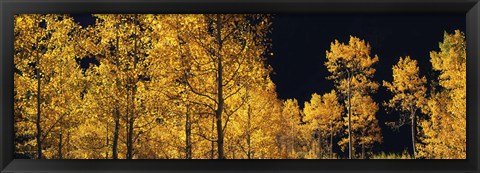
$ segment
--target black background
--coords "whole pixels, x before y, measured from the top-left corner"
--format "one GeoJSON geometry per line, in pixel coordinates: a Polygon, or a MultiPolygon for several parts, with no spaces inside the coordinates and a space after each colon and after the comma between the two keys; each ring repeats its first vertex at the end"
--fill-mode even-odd
{"type": "MultiPolygon", "coordinates": [[[[274,73],[271,78],[277,86],[277,92],[280,99],[296,98],[299,102],[300,107],[303,107],[303,103],[310,100],[313,93],[324,94],[333,89],[333,82],[325,78],[330,75],[324,64],[326,60],[326,51],[330,49],[330,43],[336,39],[344,43],[348,43],[350,35],[358,37],[370,43],[372,50],[372,55],[379,55],[379,62],[375,65],[376,71],[374,80],[381,85],[383,80],[392,82],[392,66],[398,62],[400,56],[408,56],[417,60],[420,67],[421,76],[426,76],[429,81],[437,77],[431,69],[430,56],[430,51],[439,51],[439,42],[443,41],[444,31],[451,33],[458,29],[465,33],[465,15],[446,15],[442,14],[434,15],[419,14],[399,15],[388,14],[380,15],[353,15],[277,15],[273,20],[273,30],[272,35],[274,56],[268,58],[268,62],[272,65],[274,73]]],[[[408,125],[394,131],[385,125],[385,121],[395,121],[398,113],[387,114],[382,103],[389,100],[393,96],[382,85],[376,93],[372,95],[374,99],[379,105],[379,111],[376,115],[383,133],[384,143],[374,147],[374,151],[394,152],[399,153],[408,148],[408,152],[411,153],[411,129],[408,125]]]]}

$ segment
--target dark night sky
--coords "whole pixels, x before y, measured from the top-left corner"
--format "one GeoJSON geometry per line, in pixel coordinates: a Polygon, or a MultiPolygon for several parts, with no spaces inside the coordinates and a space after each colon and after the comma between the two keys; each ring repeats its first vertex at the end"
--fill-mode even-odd
{"type": "MultiPolygon", "coordinates": [[[[377,70],[374,80],[381,84],[382,80],[392,81],[392,66],[398,61],[399,57],[408,55],[413,58],[418,60],[422,76],[431,73],[431,65],[429,61],[429,52],[433,50],[438,51],[438,43],[443,40],[444,31],[451,32],[458,28],[465,33],[465,14],[420,14],[398,15],[389,14],[377,15],[355,15],[351,14],[345,15],[336,14],[306,15],[282,15],[274,15],[272,37],[273,45],[272,50],[274,55],[267,58],[267,62],[273,67],[274,74],[270,75],[277,88],[277,92],[280,99],[297,98],[302,109],[304,102],[310,100],[312,93],[323,94],[333,89],[333,82],[325,79],[329,74],[324,65],[326,58],[326,52],[329,48],[331,42],[337,39],[341,42],[348,42],[349,36],[356,36],[369,42],[372,48],[372,54],[379,55],[379,62],[374,66],[377,70]]],[[[397,131],[392,130],[383,124],[387,121],[393,121],[396,115],[387,115],[380,103],[380,109],[377,115],[384,139],[384,143],[374,147],[374,151],[400,152],[407,148],[411,151],[410,127],[406,126],[397,131]]],[[[374,100],[378,103],[388,100],[393,96],[381,87],[373,96],[374,100]]],[[[82,26],[94,25],[95,21],[90,15],[72,15],[82,26]]],[[[87,61],[81,64],[86,65],[87,61]]]]}
{"type": "MultiPolygon", "coordinates": [[[[274,73],[271,78],[277,86],[277,92],[280,99],[294,98],[298,100],[301,107],[305,101],[309,101],[312,93],[323,94],[333,89],[333,82],[324,78],[330,74],[324,65],[326,58],[326,50],[329,50],[331,42],[337,39],[341,42],[348,43],[349,35],[356,36],[369,42],[372,48],[372,54],[379,55],[379,62],[374,66],[377,70],[375,74],[374,80],[381,84],[382,80],[392,81],[392,66],[398,62],[400,56],[409,56],[418,60],[422,76],[431,73],[431,68],[429,52],[433,50],[438,51],[438,45],[443,39],[444,30],[451,33],[457,28],[465,33],[465,14],[457,15],[430,15],[420,14],[418,15],[276,15],[273,21],[273,31],[272,35],[274,56],[268,59],[268,63],[273,67],[274,73]]],[[[404,126],[398,131],[394,131],[383,124],[387,121],[394,121],[396,115],[386,115],[384,106],[380,105],[380,109],[377,115],[384,139],[384,144],[375,146],[374,151],[400,152],[407,148],[411,149],[410,126],[404,126]]],[[[382,87],[372,96],[376,102],[381,103],[391,98],[391,94],[382,87]]]]}

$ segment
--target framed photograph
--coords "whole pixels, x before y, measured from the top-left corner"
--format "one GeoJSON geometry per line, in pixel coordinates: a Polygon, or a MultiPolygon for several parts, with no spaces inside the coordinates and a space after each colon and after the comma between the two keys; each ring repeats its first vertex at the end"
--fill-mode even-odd
{"type": "Polygon", "coordinates": [[[407,1],[403,0],[380,1],[350,0],[340,1],[318,0],[295,1],[291,0],[227,1],[214,0],[90,1],[64,0],[42,1],[13,0],[0,2],[1,20],[1,63],[0,172],[267,172],[479,172],[479,99],[480,47],[480,2],[476,0],[407,1]]]}

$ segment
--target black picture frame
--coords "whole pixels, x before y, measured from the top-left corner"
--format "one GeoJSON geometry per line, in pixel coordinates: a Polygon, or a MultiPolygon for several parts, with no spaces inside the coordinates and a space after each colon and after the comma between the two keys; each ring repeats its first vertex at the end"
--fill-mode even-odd
{"type": "Polygon", "coordinates": [[[480,0],[1,0],[0,5],[0,50],[1,54],[0,63],[0,79],[1,83],[0,96],[0,130],[0,169],[2,173],[23,172],[375,172],[458,172],[467,173],[480,172],[479,151],[480,142],[479,131],[479,99],[480,47],[480,0]],[[403,14],[418,13],[457,13],[466,15],[467,66],[467,159],[463,160],[25,160],[13,158],[14,147],[13,108],[13,27],[14,14],[21,13],[168,13],[363,13],[399,13],[403,14]]]}

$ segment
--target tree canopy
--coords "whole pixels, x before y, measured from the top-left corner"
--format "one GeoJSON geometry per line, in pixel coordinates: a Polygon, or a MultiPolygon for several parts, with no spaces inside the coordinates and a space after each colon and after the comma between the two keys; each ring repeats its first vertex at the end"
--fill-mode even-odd
{"type": "Polygon", "coordinates": [[[369,42],[353,35],[345,44],[335,39],[321,60],[329,74],[335,89],[324,93],[308,93],[312,98],[304,103],[295,98],[281,99],[277,96],[276,85],[270,77],[275,70],[268,63],[266,55],[271,54],[272,15],[263,14],[95,14],[96,25],[81,27],[70,15],[48,14],[15,14],[14,41],[14,99],[15,154],[24,158],[47,159],[298,159],[377,158],[374,147],[383,142],[381,125],[378,120],[379,110],[385,108],[391,114],[400,115],[398,120],[387,124],[395,128],[410,124],[413,158],[466,158],[466,68],[465,35],[460,31],[445,34],[438,51],[430,52],[431,67],[440,74],[429,80],[422,76],[416,60],[408,56],[400,57],[398,63],[392,67],[392,82],[383,81],[383,85],[392,95],[391,99],[380,101],[373,99],[380,86],[375,80],[376,66],[381,59],[373,53],[369,42]],[[84,67],[81,62],[87,58],[96,61],[84,67]]]}

